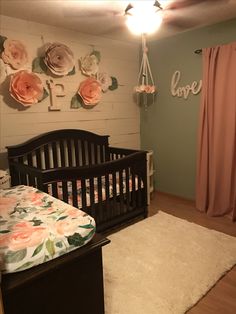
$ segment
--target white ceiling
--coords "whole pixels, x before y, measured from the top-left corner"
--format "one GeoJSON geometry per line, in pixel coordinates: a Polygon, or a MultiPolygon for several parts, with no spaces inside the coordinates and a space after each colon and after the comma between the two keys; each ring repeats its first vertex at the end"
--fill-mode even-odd
{"type": "MultiPolygon", "coordinates": [[[[125,24],[124,10],[130,1],[108,1],[91,0],[83,1],[75,0],[71,1],[67,0],[0,0],[0,13],[4,15],[15,17],[31,21],[58,26],[79,31],[79,32],[111,38],[123,40],[139,40],[139,37],[130,34],[125,24]]],[[[222,0],[222,2],[215,0],[207,1],[207,3],[200,3],[190,7],[177,10],[168,11],[168,16],[167,20],[179,22],[183,24],[182,28],[170,26],[166,21],[161,27],[150,39],[158,39],[164,37],[173,35],[178,32],[185,31],[190,28],[213,24],[236,17],[236,0],[222,0]],[[188,27],[184,26],[187,22],[188,27]]],[[[163,6],[174,0],[160,0],[163,6]]]]}

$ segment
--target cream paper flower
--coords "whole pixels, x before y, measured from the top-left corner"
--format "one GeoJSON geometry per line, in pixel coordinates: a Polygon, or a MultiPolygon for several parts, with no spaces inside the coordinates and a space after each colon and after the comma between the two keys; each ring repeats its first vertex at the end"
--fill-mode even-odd
{"type": "Polygon", "coordinates": [[[103,72],[98,74],[98,80],[101,84],[101,87],[103,92],[106,92],[108,89],[112,84],[112,80],[109,74],[105,72],[103,72]]]}
{"type": "Polygon", "coordinates": [[[89,76],[96,75],[98,71],[98,66],[99,62],[96,56],[92,54],[93,55],[88,55],[80,60],[80,65],[81,71],[84,75],[89,76]]]}
{"type": "Polygon", "coordinates": [[[44,62],[50,71],[54,74],[58,76],[64,76],[71,72],[73,69],[75,64],[74,57],[73,53],[70,48],[63,44],[59,43],[53,43],[46,49],[45,53],[44,62]]]}

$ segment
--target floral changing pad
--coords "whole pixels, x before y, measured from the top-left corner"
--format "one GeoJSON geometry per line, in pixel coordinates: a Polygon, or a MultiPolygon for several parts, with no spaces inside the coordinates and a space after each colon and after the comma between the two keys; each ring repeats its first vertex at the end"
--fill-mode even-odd
{"type": "Polygon", "coordinates": [[[55,258],[78,248],[84,245],[91,240],[95,232],[95,223],[94,219],[82,211],[51,196],[32,187],[20,185],[9,189],[0,190],[0,271],[7,273],[15,272],[27,269],[55,258]]]}

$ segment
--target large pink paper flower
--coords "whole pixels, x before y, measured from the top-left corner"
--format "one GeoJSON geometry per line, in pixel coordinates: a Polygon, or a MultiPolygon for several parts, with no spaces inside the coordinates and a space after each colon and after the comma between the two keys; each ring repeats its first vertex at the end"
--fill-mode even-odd
{"type": "Polygon", "coordinates": [[[82,82],[79,87],[78,93],[81,97],[85,105],[96,105],[101,99],[101,94],[102,90],[100,82],[99,82],[94,78],[90,77],[82,82]]]}
{"type": "Polygon", "coordinates": [[[20,41],[16,40],[5,39],[4,44],[3,43],[4,50],[1,56],[4,63],[8,64],[14,69],[19,69],[23,67],[28,61],[28,55],[25,47],[20,41]]]}
{"type": "Polygon", "coordinates": [[[47,49],[45,53],[44,61],[46,65],[52,73],[58,76],[62,76],[66,75],[73,70],[75,64],[74,57],[73,53],[70,48],[63,44],[59,43],[52,43],[47,49]]]}
{"type": "Polygon", "coordinates": [[[9,90],[11,95],[16,101],[20,103],[24,106],[30,106],[30,105],[38,103],[43,98],[44,92],[44,88],[41,80],[36,74],[27,72],[26,70],[22,70],[18,72],[11,76],[10,86],[9,90]]]}

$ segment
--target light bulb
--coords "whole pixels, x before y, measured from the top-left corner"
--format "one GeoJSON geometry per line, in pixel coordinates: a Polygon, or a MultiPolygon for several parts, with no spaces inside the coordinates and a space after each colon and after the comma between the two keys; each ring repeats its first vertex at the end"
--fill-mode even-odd
{"type": "Polygon", "coordinates": [[[131,32],[137,35],[154,33],[160,26],[162,22],[162,14],[161,10],[157,10],[157,8],[153,6],[153,2],[149,1],[146,1],[150,4],[151,3],[152,5],[148,5],[145,1],[137,1],[138,4],[134,6],[134,7],[130,9],[127,15],[126,23],[131,32]]]}

